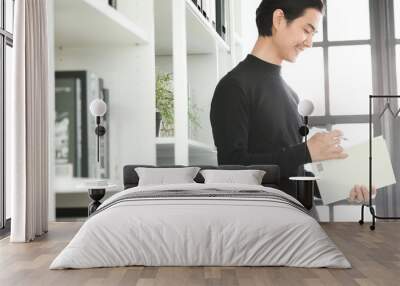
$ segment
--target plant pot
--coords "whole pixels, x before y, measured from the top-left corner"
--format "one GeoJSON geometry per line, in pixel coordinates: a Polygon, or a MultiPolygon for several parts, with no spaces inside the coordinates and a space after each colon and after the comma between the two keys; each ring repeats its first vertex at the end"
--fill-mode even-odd
{"type": "Polygon", "coordinates": [[[161,118],[161,113],[157,111],[156,114],[156,137],[159,137],[160,125],[162,117],[161,118]]]}

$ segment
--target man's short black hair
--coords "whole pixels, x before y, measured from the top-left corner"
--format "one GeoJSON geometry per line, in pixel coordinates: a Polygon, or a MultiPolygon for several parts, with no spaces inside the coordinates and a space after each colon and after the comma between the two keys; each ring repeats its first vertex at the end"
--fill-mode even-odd
{"type": "Polygon", "coordinates": [[[305,10],[309,8],[313,8],[319,10],[322,14],[324,11],[324,4],[322,0],[263,0],[259,6],[256,11],[256,22],[259,36],[272,36],[272,24],[273,14],[276,9],[280,9],[285,13],[285,18],[289,23],[298,18],[304,15],[305,10]]]}

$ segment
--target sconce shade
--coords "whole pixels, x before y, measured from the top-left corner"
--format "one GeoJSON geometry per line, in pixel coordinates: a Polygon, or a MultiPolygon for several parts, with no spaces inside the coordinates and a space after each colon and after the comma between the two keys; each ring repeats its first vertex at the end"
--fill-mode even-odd
{"type": "Polygon", "coordinates": [[[298,111],[300,115],[305,116],[309,116],[313,113],[314,109],[314,105],[312,101],[308,100],[304,99],[306,100],[301,100],[298,105],[298,111]]]}
{"type": "Polygon", "coordinates": [[[90,110],[93,116],[97,117],[98,116],[102,116],[106,113],[107,109],[107,106],[105,102],[101,99],[96,99],[92,101],[90,105],[90,110]]]}

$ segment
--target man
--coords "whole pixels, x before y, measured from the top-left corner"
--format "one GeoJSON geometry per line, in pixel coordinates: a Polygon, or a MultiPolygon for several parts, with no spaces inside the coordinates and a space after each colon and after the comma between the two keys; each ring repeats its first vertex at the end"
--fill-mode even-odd
{"type": "MultiPolygon", "coordinates": [[[[300,175],[306,163],[334,159],[343,159],[347,157],[340,145],[342,133],[339,129],[325,133],[317,133],[308,140],[307,144],[303,143],[299,131],[302,119],[297,110],[299,99],[295,92],[288,86],[281,76],[281,65],[283,61],[295,62],[298,55],[304,50],[312,47],[312,39],[318,28],[324,8],[322,0],[263,0],[256,11],[256,20],[259,36],[251,53],[219,82],[215,90],[211,106],[210,117],[215,144],[217,148],[218,164],[239,164],[243,165],[260,164],[279,164],[281,171],[281,182],[283,190],[293,195],[295,185],[289,181],[288,177],[300,175]]],[[[369,196],[367,187],[357,185],[350,191],[349,200],[361,202],[367,201],[369,196]]]]}

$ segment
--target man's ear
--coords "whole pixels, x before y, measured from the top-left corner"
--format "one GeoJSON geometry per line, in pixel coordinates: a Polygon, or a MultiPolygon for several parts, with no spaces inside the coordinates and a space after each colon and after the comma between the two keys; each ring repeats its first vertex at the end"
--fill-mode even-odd
{"type": "Polygon", "coordinates": [[[272,22],[272,26],[273,30],[279,30],[286,25],[286,21],[284,11],[280,9],[276,9],[273,13],[272,22]]]}

